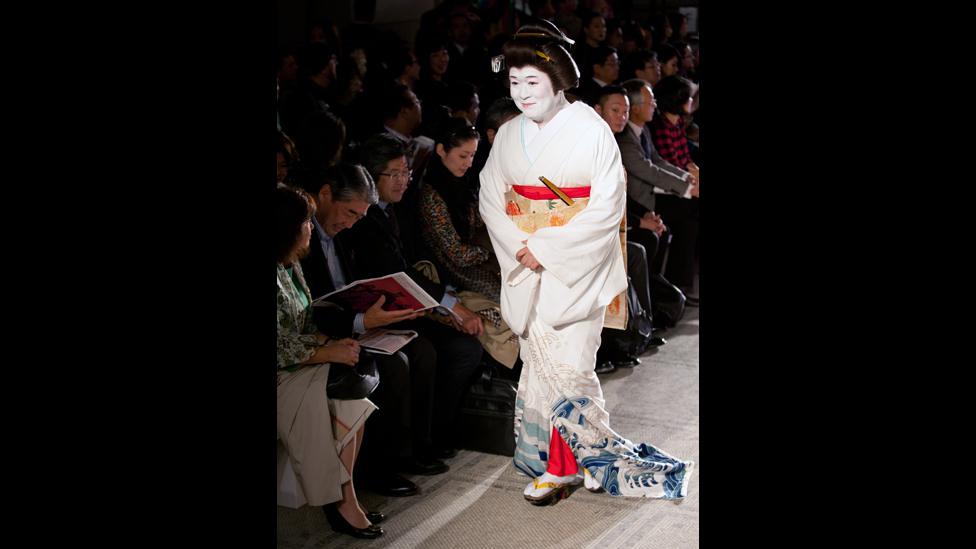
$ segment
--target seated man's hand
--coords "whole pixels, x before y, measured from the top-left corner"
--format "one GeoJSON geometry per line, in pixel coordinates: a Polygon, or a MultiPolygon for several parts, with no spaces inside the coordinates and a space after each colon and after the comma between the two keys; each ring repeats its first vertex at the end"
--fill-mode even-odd
{"type": "Polygon", "coordinates": [[[646,212],[640,221],[640,228],[651,230],[660,237],[666,229],[666,228],[660,216],[653,212],[646,212]]]}
{"type": "Polygon", "coordinates": [[[409,309],[403,310],[386,311],[381,308],[385,302],[385,296],[380,296],[376,302],[364,313],[363,320],[364,327],[368,330],[372,328],[385,326],[399,322],[414,319],[418,317],[420,313],[409,309]]]}

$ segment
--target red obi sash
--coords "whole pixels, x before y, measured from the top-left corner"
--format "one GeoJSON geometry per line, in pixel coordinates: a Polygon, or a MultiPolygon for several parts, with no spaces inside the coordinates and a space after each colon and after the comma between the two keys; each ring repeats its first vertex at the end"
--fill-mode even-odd
{"type": "MultiPolygon", "coordinates": [[[[543,186],[529,186],[513,185],[513,190],[520,195],[531,200],[559,200],[558,196],[547,187],[543,186]]],[[[564,187],[560,188],[566,195],[573,199],[580,198],[586,198],[590,196],[590,185],[583,187],[564,187]]]]}

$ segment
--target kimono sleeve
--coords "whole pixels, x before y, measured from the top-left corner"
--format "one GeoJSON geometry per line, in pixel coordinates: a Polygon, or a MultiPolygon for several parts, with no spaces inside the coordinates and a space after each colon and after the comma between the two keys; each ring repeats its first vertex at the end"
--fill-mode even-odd
{"type": "Polygon", "coordinates": [[[577,149],[575,154],[586,154],[591,160],[592,172],[590,200],[585,209],[574,217],[565,225],[539,229],[528,239],[528,247],[536,258],[546,270],[567,287],[571,287],[609,260],[614,249],[620,246],[619,227],[625,212],[625,174],[618,147],[606,124],[600,124],[593,130],[583,133],[592,135],[592,141],[580,144],[586,149],[577,149]]]}

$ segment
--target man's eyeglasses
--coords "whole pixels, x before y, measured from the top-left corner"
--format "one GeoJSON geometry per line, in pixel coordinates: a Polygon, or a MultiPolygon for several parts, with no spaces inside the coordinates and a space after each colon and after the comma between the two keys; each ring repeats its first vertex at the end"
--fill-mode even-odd
{"type": "Polygon", "coordinates": [[[386,176],[390,177],[394,179],[409,180],[412,175],[412,169],[404,172],[383,172],[378,175],[382,176],[386,176]]]}

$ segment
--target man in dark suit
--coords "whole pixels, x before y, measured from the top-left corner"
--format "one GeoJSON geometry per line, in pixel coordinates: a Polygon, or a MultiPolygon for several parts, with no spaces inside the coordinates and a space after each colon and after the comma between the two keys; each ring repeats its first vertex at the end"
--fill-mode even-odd
{"type": "MultiPolygon", "coordinates": [[[[402,199],[396,206],[401,234],[410,236],[401,239],[404,249],[405,255],[411,258],[426,258],[431,257],[422,240],[420,225],[417,216],[419,197],[418,187],[423,178],[435,145],[433,140],[423,135],[414,136],[423,120],[421,105],[415,94],[403,85],[391,85],[384,93],[380,103],[377,107],[383,118],[383,131],[404,144],[412,182],[402,199]]],[[[429,111],[440,107],[432,105],[429,111]]]]}
{"type": "Polygon", "coordinates": [[[373,278],[402,271],[441,304],[439,308],[447,310],[453,328],[429,318],[423,318],[409,323],[410,327],[425,336],[434,343],[437,354],[437,379],[435,417],[438,421],[434,428],[433,441],[438,455],[452,455],[454,444],[454,422],[462,395],[480,363],[482,348],[477,336],[483,331],[482,318],[463,306],[450,288],[433,280],[413,267],[415,258],[408,257],[401,239],[409,237],[401,232],[397,210],[392,206],[402,199],[410,180],[410,174],[403,144],[395,138],[385,134],[377,134],[362,144],[363,164],[376,181],[379,199],[376,204],[369,207],[365,217],[348,232],[348,238],[357,251],[356,265],[358,278],[373,278]]]}
{"type": "MultiPolygon", "coordinates": [[[[377,493],[393,496],[407,496],[417,493],[417,485],[391,471],[391,464],[414,474],[438,474],[449,470],[446,464],[427,455],[432,424],[436,365],[436,353],[427,338],[417,337],[393,356],[373,355],[382,381],[370,398],[380,407],[370,416],[356,472],[361,484],[377,493]]],[[[315,299],[355,281],[352,249],[337,236],[364,216],[369,206],[377,200],[375,187],[363,167],[341,164],[322,172],[306,174],[301,185],[313,198],[317,206],[308,255],[301,261],[306,280],[315,299]]],[[[331,307],[314,307],[313,318],[320,330],[331,337],[341,338],[363,333],[369,329],[385,326],[417,317],[413,311],[384,311],[379,301],[366,311],[358,313],[331,307]]]]}
{"type": "MultiPolygon", "coordinates": [[[[665,255],[663,247],[659,250],[658,242],[666,242],[665,228],[669,234],[682,235],[671,247],[670,254],[694,254],[694,240],[698,233],[698,222],[689,199],[698,196],[698,181],[692,174],[665,161],[655,150],[646,124],[654,115],[655,104],[653,92],[647,81],[632,79],[622,84],[630,102],[629,119],[626,128],[616,135],[623,165],[627,173],[628,219],[636,222],[635,227],[628,233],[628,237],[644,245],[653,264],[654,272],[661,272],[665,255]]],[[[686,295],[686,305],[697,306],[698,301],[688,288],[684,288],[686,295]]]]}
{"type": "Polygon", "coordinates": [[[569,91],[591,106],[596,105],[602,88],[614,83],[618,79],[620,64],[616,49],[608,46],[599,46],[593,50],[593,55],[591,59],[592,65],[588,67],[591,78],[582,78],[578,88],[569,91]]]}

